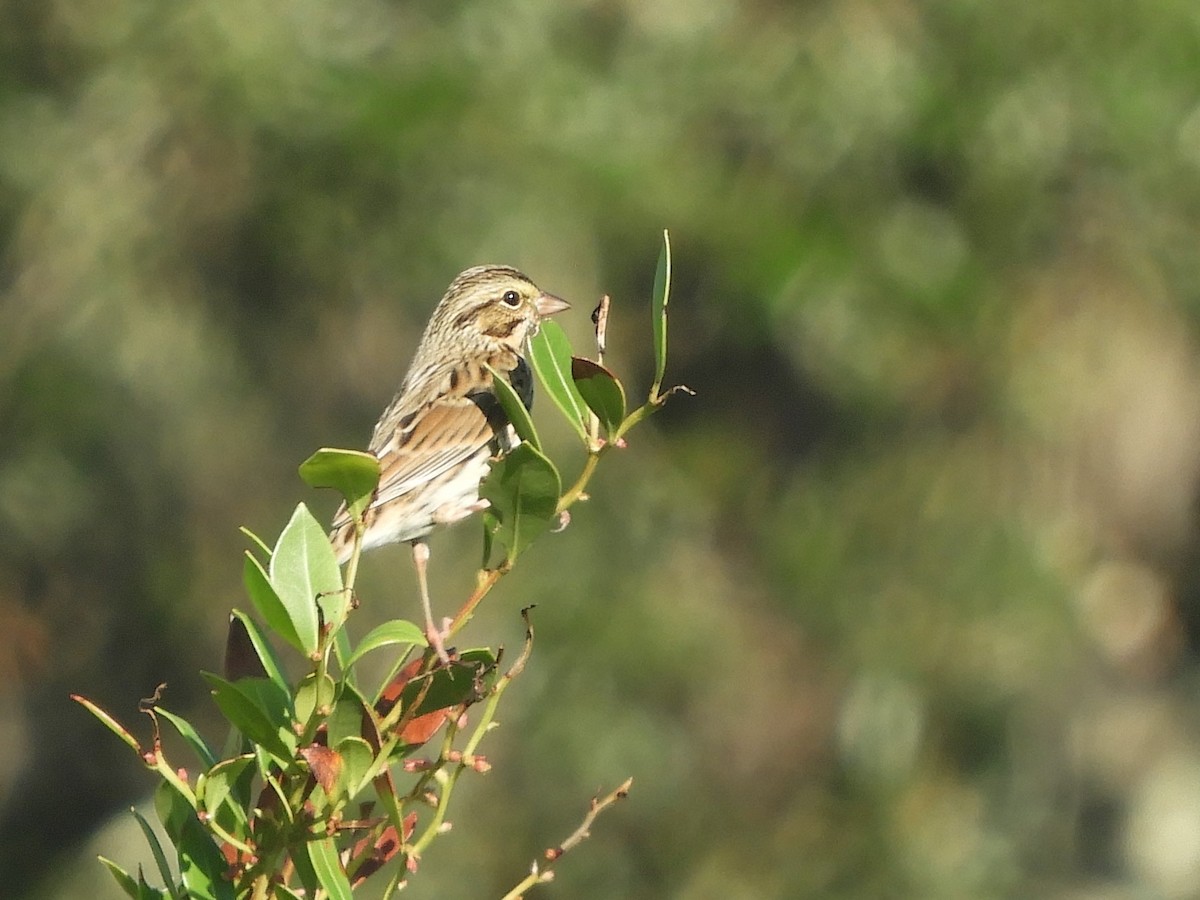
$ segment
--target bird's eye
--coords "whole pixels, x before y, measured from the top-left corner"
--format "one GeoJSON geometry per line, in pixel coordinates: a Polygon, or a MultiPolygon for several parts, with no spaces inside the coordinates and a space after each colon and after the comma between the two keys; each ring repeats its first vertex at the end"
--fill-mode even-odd
{"type": "Polygon", "coordinates": [[[521,301],[520,295],[515,290],[510,290],[505,292],[502,298],[502,302],[509,307],[515,308],[519,306],[521,301]]]}

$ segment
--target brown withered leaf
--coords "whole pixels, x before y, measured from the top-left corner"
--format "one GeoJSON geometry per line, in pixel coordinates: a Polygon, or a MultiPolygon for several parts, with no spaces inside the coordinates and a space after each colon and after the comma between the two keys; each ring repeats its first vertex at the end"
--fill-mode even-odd
{"type": "Polygon", "coordinates": [[[313,776],[322,787],[327,796],[333,797],[343,769],[343,760],[340,754],[330,748],[315,743],[299,750],[300,755],[305,759],[313,776]]]}
{"type": "Polygon", "coordinates": [[[421,745],[429,741],[451,714],[454,709],[441,709],[415,717],[404,724],[399,733],[401,743],[408,745],[421,745]]]}

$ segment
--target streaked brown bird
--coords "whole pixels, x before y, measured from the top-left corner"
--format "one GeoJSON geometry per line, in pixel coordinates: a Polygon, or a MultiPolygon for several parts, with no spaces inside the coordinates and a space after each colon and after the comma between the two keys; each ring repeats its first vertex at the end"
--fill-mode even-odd
{"type": "MultiPolygon", "coordinates": [[[[507,377],[528,406],[532,399],[532,377],[523,355],[527,339],[537,332],[542,319],[568,308],[568,303],[539,289],[526,275],[508,266],[479,266],[462,271],[452,282],[432,314],[400,389],[377,423],[368,450],[379,459],[382,471],[378,489],[365,514],[364,550],[395,542],[411,542],[428,639],[443,662],[448,661],[441,630],[434,625],[427,583],[428,536],[437,526],[453,523],[487,507],[487,501],[479,498],[479,487],[494,458],[512,448],[517,439],[496,398],[488,366],[507,377]]],[[[354,543],[354,525],[344,506],[335,515],[330,538],[340,563],[348,560],[354,543]]]]}

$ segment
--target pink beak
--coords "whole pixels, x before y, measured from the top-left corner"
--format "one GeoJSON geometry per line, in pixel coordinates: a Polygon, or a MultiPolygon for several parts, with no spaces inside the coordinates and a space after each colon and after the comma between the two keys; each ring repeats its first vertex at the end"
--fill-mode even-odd
{"type": "Polygon", "coordinates": [[[547,317],[563,311],[570,308],[570,304],[563,300],[553,295],[542,292],[536,300],[535,304],[539,317],[547,317]]]}

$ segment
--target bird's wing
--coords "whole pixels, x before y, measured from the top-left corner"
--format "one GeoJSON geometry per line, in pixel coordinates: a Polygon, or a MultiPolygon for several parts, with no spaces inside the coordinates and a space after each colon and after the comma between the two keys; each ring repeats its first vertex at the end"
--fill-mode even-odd
{"type": "Polygon", "coordinates": [[[472,397],[439,397],[403,419],[388,441],[375,451],[381,463],[381,479],[372,507],[386,504],[433,481],[453,467],[473,457],[494,439],[495,433],[486,408],[496,403],[491,394],[472,397]]]}
{"type": "MultiPolygon", "coordinates": [[[[381,462],[380,481],[368,513],[432,482],[452,468],[474,457],[510,426],[491,389],[491,377],[481,365],[473,364],[463,369],[447,370],[444,377],[432,376],[418,380],[429,386],[424,397],[405,391],[379,421],[369,449],[381,462]]],[[[515,354],[506,352],[487,360],[493,367],[506,373],[525,363],[515,354]]],[[[335,515],[332,528],[343,544],[348,538],[351,521],[344,504],[335,515]]],[[[527,366],[522,376],[530,381],[527,366]]]]}

